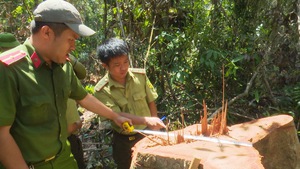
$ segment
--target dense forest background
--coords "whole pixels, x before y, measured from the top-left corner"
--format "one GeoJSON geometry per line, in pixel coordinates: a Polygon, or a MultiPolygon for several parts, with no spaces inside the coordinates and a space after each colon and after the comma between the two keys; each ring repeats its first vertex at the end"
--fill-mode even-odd
{"type": "MultiPolygon", "coordinates": [[[[228,125],[277,114],[288,114],[294,116],[296,126],[299,132],[300,88],[299,80],[300,76],[299,33],[300,25],[299,16],[300,0],[161,0],[69,0],[82,14],[85,24],[98,32],[93,36],[80,38],[77,42],[77,49],[73,54],[87,67],[89,75],[83,82],[89,92],[93,92],[93,85],[103,76],[105,72],[95,54],[96,48],[104,39],[116,36],[126,40],[131,50],[130,57],[132,67],[145,68],[148,76],[156,88],[159,95],[157,102],[160,116],[166,115],[170,121],[181,123],[181,115],[183,113],[186,125],[198,122],[203,110],[202,103],[204,99],[211,117],[222,105],[223,99],[228,101],[228,125]]],[[[30,34],[28,27],[32,17],[32,10],[42,1],[38,0],[1,0],[0,23],[0,32],[10,32],[15,34],[19,41],[23,42],[30,34]]]]}

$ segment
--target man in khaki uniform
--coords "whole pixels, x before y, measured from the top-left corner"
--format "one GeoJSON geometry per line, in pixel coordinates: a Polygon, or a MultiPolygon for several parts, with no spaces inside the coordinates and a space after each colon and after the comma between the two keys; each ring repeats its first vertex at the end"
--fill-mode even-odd
{"type": "MultiPolygon", "coordinates": [[[[120,112],[124,116],[130,118],[136,129],[143,129],[147,128],[155,130],[165,127],[164,123],[157,117],[157,110],[155,100],[157,98],[157,94],[153,86],[147,77],[144,69],[129,69],[128,46],[123,40],[116,38],[110,38],[97,48],[97,54],[102,63],[102,66],[108,70],[108,73],[99,81],[95,87],[95,97],[116,112],[120,112]]],[[[143,135],[134,132],[130,133],[124,132],[123,129],[112,123],[112,127],[114,131],[113,138],[113,157],[119,169],[129,169],[131,162],[132,148],[136,142],[143,138],[143,135]]]]}

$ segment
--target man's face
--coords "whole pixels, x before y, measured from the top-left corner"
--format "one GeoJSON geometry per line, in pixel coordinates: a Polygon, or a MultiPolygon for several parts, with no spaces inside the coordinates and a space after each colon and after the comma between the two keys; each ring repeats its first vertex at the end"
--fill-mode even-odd
{"type": "Polygon", "coordinates": [[[109,72],[111,78],[120,83],[125,82],[127,73],[128,72],[129,64],[129,60],[127,55],[123,55],[118,57],[113,58],[110,60],[108,65],[104,64],[103,65],[109,72]]]}
{"type": "Polygon", "coordinates": [[[66,29],[68,30],[63,31],[61,35],[59,36],[54,36],[50,42],[49,45],[50,58],[49,59],[54,62],[57,63],[62,64],[60,63],[65,63],[69,53],[74,50],[75,50],[75,42],[79,37],[80,36],[70,29],[66,29]]]}

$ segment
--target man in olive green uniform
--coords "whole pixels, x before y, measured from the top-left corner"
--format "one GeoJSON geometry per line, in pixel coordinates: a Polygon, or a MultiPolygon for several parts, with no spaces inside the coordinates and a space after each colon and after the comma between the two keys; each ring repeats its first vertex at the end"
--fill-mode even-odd
{"type": "MultiPolygon", "coordinates": [[[[157,98],[157,94],[153,86],[147,77],[144,69],[129,69],[128,46],[123,40],[116,38],[110,38],[97,48],[97,54],[102,63],[102,66],[108,70],[108,73],[99,81],[95,87],[95,97],[112,109],[116,112],[119,112],[123,115],[131,118],[135,129],[144,129],[147,127],[154,130],[166,127],[164,124],[157,116],[157,110],[155,100],[157,98]],[[132,115],[138,116],[132,119],[132,115]]],[[[112,127],[114,131],[113,140],[113,157],[119,169],[128,169],[130,166],[132,158],[132,148],[136,142],[143,138],[141,134],[133,132],[132,133],[128,133],[112,122],[112,127]]]]}
{"type": "Polygon", "coordinates": [[[15,47],[19,45],[20,45],[19,41],[17,40],[13,34],[5,32],[1,33],[0,34],[0,53],[1,53],[5,51],[15,47]]]}
{"type": "Polygon", "coordinates": [[[96,98],[86,92],[74,72],[71,64],[67,62],[68,54],[75,49],[75,40],[82,36],[89,36],[95,33],[92,29],[83,24],[79,13],[74,6],[65,1],[59,0],[47,0],[38,5],[34,13],[34,20],[31,25],[31,35],[23,44],[5,52],[0,55],[0,146],[0,168],[15,169],[26,169],[30,168],[41,169],[76,169],[78,168],[75,160],[71,153],[70,147],[67,143],[68,130],[67,132],[66,111],[68,98],[74,99],[82,106],[93,112],[112,120],[120,127],[125,121],[131,123],[131,120],[116,113],[97,100],[96,98]]]}

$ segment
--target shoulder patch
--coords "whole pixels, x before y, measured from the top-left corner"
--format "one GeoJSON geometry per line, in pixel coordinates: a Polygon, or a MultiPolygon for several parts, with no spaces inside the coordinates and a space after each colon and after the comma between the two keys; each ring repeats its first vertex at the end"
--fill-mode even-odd
{"type": "Polygon", "coordinates": [[[0,57],[0,61],[4,63],[7,66],[11,64],[16,62],[17,61],[23,58],[27,55],[26,52],[25,52],[21,50],[19,50],[5,54],[1,56],[0,57]]]}
{"type": "Polygon", "coordinates": [[[99,90],[103,89],[104,86],[108,83],[108,79],[105,77],[103,78],[95,85],[94,90],[97,91],[101,91],[99,90]]]}
{"type": "Polygon", "coordinates": [[[134,73],[145,74],[146,74],[146,70],[142,68],[130,68],[130,71],[134,73]]]}

